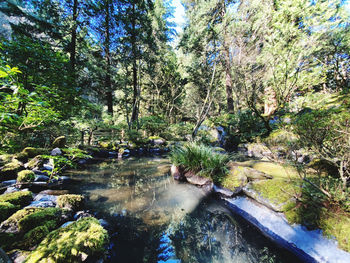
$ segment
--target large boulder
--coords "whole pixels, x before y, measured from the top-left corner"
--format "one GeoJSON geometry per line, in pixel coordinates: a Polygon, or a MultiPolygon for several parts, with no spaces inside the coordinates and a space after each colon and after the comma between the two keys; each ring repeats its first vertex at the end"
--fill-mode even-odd
{"type": "Polygon", "coordinates": [[[247,149],[247,155],[250,157],[262,158],[266,157],[267,158],[271,158],[273,157],[273,153],[271,151],[265,144],[259,143],[250,143],[245,145],[247,149]]]}
{"type": "Polygon", "coordinates": [[[64,194],[66,195],[62,195],[57,198],[57,203],[60,208],[63,208],[76,211],[77,210],[80,208],[82,208],[84,203],[84,196],[80,195],[72,194],[64,194]]]}
{"type": "Polygon", "coordinates": [[[52,144],[52,148],[64,148],[66,144],[66,138],[65,136],[61,136],[59,137],[58,137],[54,140],[52,144]]]}
{"type": "Polygon", "coordinates": [[[90,217],[86,218],[83,218],[63,228],[58,229],[49,233],[34,251],[29,256],[25,261],[29,263],[40,262],[76,262],[89,261],[90,257],[97,257],[102,256],[105,251],[105,248],[108,242],[108,235],[106,230],[102,227],[97,219],[90,217]]]}
{"type": "Polygon", "coordinates": [[[247,178],[248,181],[271,179],[273,177],[265,173],[249,167],[241,166],[236,163],[232,162],[229,163],[230,174],[242,179],[247,178]]]}
{"type": "Polygon", "coordinates": [[[35,179],[35,175],[33,171],[29,170],[23,170],[18,173],[17,179],[17,183],[29,183],[34,181],[35,179]]]}
{"type": "Polygon", "coordinates": [[[47,150],[42,148],[26,147],[18,154],[17,155],[17,159],[23,161],[25,161],[38,155],[43,154],[48,154],[48,152],[47,150]]]}

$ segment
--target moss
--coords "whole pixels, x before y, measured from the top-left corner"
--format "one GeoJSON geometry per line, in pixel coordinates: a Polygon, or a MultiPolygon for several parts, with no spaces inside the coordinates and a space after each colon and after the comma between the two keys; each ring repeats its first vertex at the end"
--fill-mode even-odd
{"type": "Polygon", "coordinates": [[[301,192],[301,187],[297,184],[301,183],[297,180],[293,180],[275,179],[270,180],[256,181],[251,185],[252,189],[259,193],[262,197],[268,200],[272,203],[276,205],[283,205],[282,211],[286,211],[292,208],[294,203],[293,196],[301,192]]]}
{"type": "Polygon", "coordinates": [[[13,155],[11,154],[3,154],[1,155],[0,156],[0,166],[2,166],[6,164],[7,163],[11,162],[11,161],[13,157],[13,155]]]}
{"type": "Polygon", "coordinates": [[[35,175],[33,171],[29,170],[24,170],[20,172],[19,171],[17,178],[17,183],[32,182],[34,181],[35,177],[35,175]]]}
{"type": "Polygon", "coordinates": [[[18,205],[14,205],[8,202],[0,202],[0,222],[4,221],[5,220],[18,210],[20,209],[20,206],[18,205]]]}
{"type": "Polygon", "coordinates": [[[17,158],[20,160],[27,160],[29,158],[33,158],[38,155],[43,154],[48,154],[48,150],[42,148],[26,147],[18,155],[17,153],[17,158]]]}
{"type": "Polygon", "coordinates": [[[82,207],[84,201],[84,197],[81,195],[69,194],[65,194],[67,195],[62,195],[57,198],[57,203],[59,207],[64,208],[70,209],[72,210],[76,210],[82,207]]]}
{"type": "Polygon", "coordinates": [[[297,135],[296,135],[289,131],[283,129],[279,129],[274,131],[263,141],[265,142],[270,146],[288,146],[297,143],[298,139],[297,135]]]}
{"type": "Polygon", "coordinates": [[[49,233],[50,232],[47,226],[39,226],[37,227],[36,227],[25,234],[19,245],[20,248],[25,249],[29,249],[39,244],[49,233]]]}
{"type": "Polygon", "coordinates": [[[44,262],[80,262],[82,257],[88,255],[102,255],[105,250],[105,246],[108,240],[108,234],[99,223],[97,219],[89,217],[81,219],[66,227],[54,231],[50,233],[28,257],[25,262],[29,263],[44,262]]]}
{"type": "Polygon", "coordinates": [[[18,205],[22,207],[29,204],[33,199],[32,194],[30,191],[19,191],[17,192],[9,193],[1,195],[0,196],[0,202],[8,202],[14,205],[18,205]]]}
{"type": "Polygon", "coordinates": [[[27,168],[30,169],[35,169],[33,168],[37,167],[41,166],[42,163],[43,165],[44,159],[41,155],[38,155],[36,156],[30,160],[27,164],[27,168]]]}
{"type": "Polygon", "coordinates": [[[109,149],[113,147],[112,143],[110,142],[105,142],[101,141],[103,142],[99,142],[100,147],[104,149],[109,149]]]}
{"type": "Polygon", "coordinates": [[[12,233],[0,232],[0,240],[1,248],[5,250],[6,251],[11,249],[13,245],[16,241],[16,235],[12,233]]]}
{"type": "Polygon", "coordinates": [[[253,160],[251,161],[241,162],[237,163],[242,166],[250,167],[257,170],[265,173],[275,178],[299,178],[299,175],[297,170],[292,166],[291,166],[284,164],[275,163],[266,161],[257,161],[253,160]]]}
{"type": "Polygon", "coordinates": [[[38,226],[45,226],[50,230],[54,229],[58,226],[61,221],[62,210],[58,208],[43,208],[45,209],[40,209],[33,212],[21,218],[18,222],[18,226],[20,231],[22,232],[26,232],[38,226]]]}
{"type": "Polygon", "coordinates": [[[18,172],[22,169],[21,164],[17,159],[13,159],[10,163],[5,164],[1,169],[0,172],[0,180],[4,180],[15,179],[16,177],[18,172]]]}
{"type": "Polygon", "coordinates": [[[3,230],[10,232],[17,233],[25,233],[34,228],[40,226],[46,226],[50,230],[55,229],[59,224],[61,220],[62,210],[58,208],[25,208],[18,211],[7,219],[7,220],[3,222],[2,226],[3,230]]]}

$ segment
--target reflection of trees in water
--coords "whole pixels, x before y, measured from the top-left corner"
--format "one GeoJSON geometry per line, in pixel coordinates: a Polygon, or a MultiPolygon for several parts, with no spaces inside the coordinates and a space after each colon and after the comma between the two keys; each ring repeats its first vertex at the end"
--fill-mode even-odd
{"type": "Polygon", "coordinates": [[[266,262],[275,262],[275,257],[271,255],[267,248],[260,248],[248,243],[243,236],[244,234],[242,228],[230,216],[223,212],[217,212],[213,213],[199,207],[194,213],[187,215],[181,223],[175,227],[171,238],[176,251],[177,257],[182,259],[182,262],[238,262],[257,262],[261,263],[266,262]]]}

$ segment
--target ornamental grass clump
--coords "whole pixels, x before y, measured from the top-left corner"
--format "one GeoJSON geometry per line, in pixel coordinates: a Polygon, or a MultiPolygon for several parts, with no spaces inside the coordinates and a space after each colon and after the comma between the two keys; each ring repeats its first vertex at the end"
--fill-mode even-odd
{"type": "Polygon", "coordinates": [[[186,171],[192,171],[198,173],[203,176],[207,176],[213,179],[218,176],[224,176],[228,171],[227,164],[229,160],[229,155],[215,152],[212,148],[201,144],[190,143],[180,147],[174,148],[170,154],[170,158],[173,164],[177,166],[183,167],[186,171]]]}

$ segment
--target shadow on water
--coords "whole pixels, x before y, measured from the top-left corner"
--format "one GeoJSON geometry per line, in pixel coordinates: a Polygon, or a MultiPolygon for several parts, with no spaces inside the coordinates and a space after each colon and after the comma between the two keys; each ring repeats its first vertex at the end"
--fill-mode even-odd
{"type": "Polygon", "coordinates": [[[182,263],[198,262],[209,263],[242,262],[272,262],[299,262],[295,256],[279,248],[259,233],[259,231],[239,217],[232,213],[220,202],[201,189],[188,184],[180,183],[173,180],[167,172],[169,165],[168,160],[163,158],[140,158],[121,162],[111,161],[100,164],[95,164],[75,173],[74,177],[80,180],[79,184],[72,185],[71,191],[89,196],[87,206],[109,222],[111,235],[110,252],[108,262],[121,262],[125,263],[152,262],[182,263]]]}

